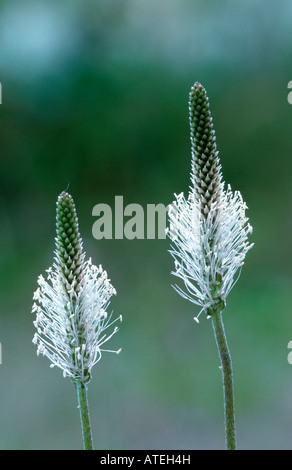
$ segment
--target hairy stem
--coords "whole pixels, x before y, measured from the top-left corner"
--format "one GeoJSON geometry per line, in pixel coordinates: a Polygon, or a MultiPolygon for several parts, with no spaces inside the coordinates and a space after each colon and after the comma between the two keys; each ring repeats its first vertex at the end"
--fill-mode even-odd
{"type": "Polygon", "coordinates": [[[214,332],[219,354],[221,365],[223,382],[224,402],[225,432],[227,450],[236,450],[235,414],[234,399],[234,390],[233,379],[232,362],[226,338],[222,319],[222,315],[220,311],[214,311],[211,316],[214,332]]]}
{"type": "Polygon", "coordinates": [[[79,381],[76,383],[78,402],[80,414],[81,425],[83,440],[83,450],[93,450],[93,444],[91,427],[87,395],[87,389],[86,385],[79,381]]]}

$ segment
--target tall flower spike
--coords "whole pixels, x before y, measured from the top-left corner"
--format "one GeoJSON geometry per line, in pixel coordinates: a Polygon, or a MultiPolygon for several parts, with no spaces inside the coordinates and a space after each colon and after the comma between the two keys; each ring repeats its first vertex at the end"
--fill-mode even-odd
{"type": "Polygon", "coordinates": [[[188,199],[181,193],[169,208],[170,227],[168,233],[173,243],[170,251],[175,261],[175,270],[173,274],[182,279],[185,286],[185,291],[175,285],[176,290],[185,298],[200,306],[201,310],[195,319],[198,323],[198,317],[203,310],[211,318],[221,364],[223,382],[226,438],[226,447],[231,450],[236,449],[234,398],[233,393],[233,376],[231,358],[226,340],[222,316],[228,294],[237,280],[247,252],[253,246],[246,241],[252,229],[245,214],[246,206],[239,192],[232,193],[230,186],[224,189],[213,124],[207,93],[201,84],[195,83],[190,92],[189,103],[192,154],[191,183],[188,199]]]}
{"type": "Polygon", "coordinates": [[[53,267],[47,270],[47,280],[41,275],[38,280],[38,288],[33,296],[34,302],[32,312],[36,314],[35,326],[37,330],[32,341],[37,345],[37,353],[48,357],[52,363],[51,367],[57,366],[63,370],[63,375],[71,377],[73,381],[85,384],[89,382],[92,368],[101,357],[103,350],[103,345],[119,330],[115,325],[109,333],[106,332],[116,321],[121,320],[121,316],[112,321],[106,311],[109,305],[110,299],[116,292],[101,265],[97,267],[92,264],[91,259],[86,261],[79,232],[77,215],[73,199],[67,192],[62,192],[57,201],[56,230],[56,247],[53,267]]]}
{"type": "Polygon", "coordinates": [[[189,105],[192,157],[191,185],[188,200],[182,194],[176,195],[176,199],[169,209],[170,229],[168,233],[173,243],[171,253],[175,260],[175,270],[173,274],[184,281],[185,290],[175,286],[180,295],[201,307],[200,314],[203,310],[210,316],[215,309],[222,310],[225,306],[227,296],[237,280],[237,275],[243,264],[247,251],[254,245],[248,243],[248,235],[253,231],[245,214],[247,207],[238,191],[233,193],[229,186],[224,190],[213,122],[209,106],[209,101],[204,87],[200,83],[195,83],[190,92],[189,105]]]}

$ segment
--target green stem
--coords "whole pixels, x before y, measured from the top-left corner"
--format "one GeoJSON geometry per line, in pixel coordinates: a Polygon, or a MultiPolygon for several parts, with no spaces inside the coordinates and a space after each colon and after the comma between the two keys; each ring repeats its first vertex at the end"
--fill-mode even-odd
{"type": "Polygon", "coordinates": [[[91,427],[87,395],[87,389],[86,385],[81,382],[76,383],[78,402],[79,407],[83,441],[83,450],[93,450],[93,444],[91,427]]]}
{"type": "Polygon", "coordinates": [[[223,382],[224,400],[225,429],[226,441],[226,448],[229,450],[236,450],[235,414],[234,401],[234,393],[232,363],[230,354],[225,334],[222,318],[222,313],[214,310],[211,316],[216,341],[220,358],[221,364],[223,382]]]}

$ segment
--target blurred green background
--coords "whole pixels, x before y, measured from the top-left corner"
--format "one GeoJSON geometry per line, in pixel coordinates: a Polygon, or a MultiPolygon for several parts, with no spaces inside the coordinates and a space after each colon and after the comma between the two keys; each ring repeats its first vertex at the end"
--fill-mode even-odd
{"type": "Polygon", "coordinates": [[[58,369],[50,369],[47,358],[38,358],[31,340],[34,333],[31,305],[38,275],[52,264],[55,232],[55,206],[58,194],[68,187],[75,200],[85,248],[96,264],[103,264],[118,292],[111,305],[116,313],[124,316],[120,331],[112,340],[111,347],[124,349],[119,356],[108,354],[95,366],[89,392],[92,424],[96,449],[224,449],[222,385],[217,351],[210,322],[202,316],[199,326],[193,320],[194,306],[177,295],[171,286],[174,281],[168,240],[95,240],[92,235],[92,207],[99,203],[114,204],[114,195],[123,195],[125,204],[171,203],[175,192],[189,191],[190,149],[188,115],[188,93],[193,83],[198,80],[206,87],[211,105],[225,181],[241,191],[248,206],[255,246],[248,256],[240,280],[230,295],[224,317],[234,367],[236,400],[238,445],[240,449],[292,449],[292,366],[287,363],[288,343],[292,339],[291,284],[291,204],[292,106],[287,103],[287,84],[292,78],[291,62],[292,42],[292,6],[289,0],[204,1],[194,0],[79,0],[23,1],[10,0],[0,2],[0,69],[3,97],[0,114],[0,339],[2,346],[2,363],[0,370],[0,449],[77,449],[81,447],[81,433],[74,386],[58,369]]]}

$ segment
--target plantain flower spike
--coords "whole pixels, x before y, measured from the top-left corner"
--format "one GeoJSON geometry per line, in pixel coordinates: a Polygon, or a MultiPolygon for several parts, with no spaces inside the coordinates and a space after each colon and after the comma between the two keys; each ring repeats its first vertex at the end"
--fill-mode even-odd
{"type": "MultiPolygon", "coordinates": [[[[38,279],[38,287],[33,297],[34,301],[32,312],[37,315],[34,324],[36,331],[32,342],[37,345],[37,353],[48,357],[51,362],[51,367],[56,366],[63,370],[64,377],[69,376],[72,380],[86,384],[90,380],[92,367],[99,361],[104,350],[103,346],[118,330],[117,326],[111,328],[114,323],[123,320],[121,316],[112,321],[110,315],[106,314],[110,299],[116,292],[102,266],[97,267],[93,265],[91,259],[86,260],[81,237],[79,231],[78,220],[74,202],[72,196],[66,192],[62,192],[57,200],[56,221],[55,256],[53,266],[48,269],[46,279],[41,274],[38,279]]],[[[110,352],[120,353],[120,350],[110,352]]]]}
{"type": "Polygon", "coordinates": [[[180,295],[201,307],[199,314],[195,319],[197,321],[200,314],[204,310],[209,317],[216,311],[221,311],[225,308],[227,296],[239,277],[247,252],[254,246],[248,242],[248,235],[252,233],[252,228],[245,214],[247,207],[239,191],[233,193],[230,186],[224,187],[212,118],[206,91],[200,83],[196,82],[191,89],[189,97],[189,115],[192,158],[191,169],[191,184],[187,200],[183,194],[175,195],[176,199],[169,207],[169,227],[167,231],[172,242],[171,253],[175,261],[175,271],[171,273],[183,280],[185,289],[174,286],[180,295]]]}

